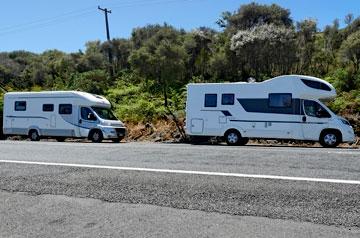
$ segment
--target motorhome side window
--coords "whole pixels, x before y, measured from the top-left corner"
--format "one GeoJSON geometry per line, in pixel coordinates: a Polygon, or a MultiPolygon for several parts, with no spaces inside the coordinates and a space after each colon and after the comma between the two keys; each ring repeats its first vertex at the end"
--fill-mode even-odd
{"type": "Polygon", "coordinates": [[[269,100],[268,98],[269,107],[283,108],[287,108],[292,106],[292,94],[287,93],[281,94],[283,93],[272,93],[274,94],[269,94],[269,100]]]}
{"type": "Polygon", "coordinates": [[[234,105],[234,94],[222,94],[222,105],[234,105]]]}
{"type": "Polygon", "coordinates": [[[46,112],[53,112],[54,110],[54,104],[43,104],[43,111],[46,112]]]}
{"type": "Polygon", "coordinates": [[[72,104],[59,104],[59,114],[72,114],[72,104]]]}
{"type": "Polygon", "coordinates": [[[217,94],[205,94],[205,102],[204,106],[207,107],[217,107],[217,94]]]}
{"type": "Polygon", "coordinates": [[[15,111],[26,111],[26,101],[15,101],[15,111]]]}

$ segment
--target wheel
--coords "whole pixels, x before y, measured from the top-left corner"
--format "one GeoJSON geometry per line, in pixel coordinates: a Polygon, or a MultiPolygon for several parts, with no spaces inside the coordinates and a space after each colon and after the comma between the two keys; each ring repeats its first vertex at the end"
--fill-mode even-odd
{"type": "Polygon", "coordinates": [[[92,132],[90,136],[91,141],[95,143],[100,143],[103,139],[103,135],[101,131],[99,130],[96,130],[92,131],[92,132]]]}
{"type": "Polygon", "coordinates": [[[30,130],[29,135],[30,140],[33,141],[39,141],[40,139],[40,137],[37,131],[38,130],[30,130]]]}
{"type": "Polygon", "coordinates": [[[326,131],[322,133],[320,137],[320,143],[323,147],[332,148],[333,148],[339,145],[340,143],[340,137],[341,137],[339,133],[335,131],[326,131]]]}
{"type": "Polygon", "coordinates": [[[241,143],[241,138],[242,140],[241,134],[236,130],[232,130],[228,131],[225,135],[225,139],[227,144],[231,146],[238,145],[241,143]]]}

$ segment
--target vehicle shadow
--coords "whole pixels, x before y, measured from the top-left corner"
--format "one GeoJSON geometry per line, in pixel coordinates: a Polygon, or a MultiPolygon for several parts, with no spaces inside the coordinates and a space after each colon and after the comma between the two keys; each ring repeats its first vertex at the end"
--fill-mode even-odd
{"type": "MultiPolygon", "coordinates": [[[[274,143],[265,143],[249,142],[248,144],[239,146],[234,146],[239,148],[244,147],[250,147],[254,148],[259,147],[265,147],[272,148],[270,147],[277,148],[298,148],[329,149],[338,149],[347,150],[360,149],[360,145],[355,145],[341,144],[337,147],[333,148],[325,148],[320,145],[321,144],[315,143],[297,143],[293,144],[281,143],[276,144],[274,143]]],[[[217,143],[207,142],[196,143],[182,142],[171,142],[170,143],[179,144],[187,144],[199,146],[213,146],[228,147],[228,145],[224,142],[217,143]]],[[[168,143],[170,142],[164,142],[164,143],[168,143]]]]}

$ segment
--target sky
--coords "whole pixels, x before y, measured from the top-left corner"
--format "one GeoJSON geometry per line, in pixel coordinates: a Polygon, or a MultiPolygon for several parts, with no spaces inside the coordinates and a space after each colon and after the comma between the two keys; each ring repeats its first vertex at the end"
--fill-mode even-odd
{"type": "MultiPolygon", "coordinates": [[[[130,38],[133,28],[157,23],[161,24],[165,22],[178,28],[182,28],[189,31],[201,26],[206,26],[220,30],[215,23],[224,11],[234,12],[243,4],[253,2],[242,0],[51,0],[13,0],[9,1],[2,0],[0,6],[0,52],[18,50],[25,50],[40,53],[46,50],[55,49],[67,52],[76,52],[84,49],[87,41],[97,40],[106,41],[104,13],[97,9],[98,6],[110,8],[112,12],[109,16],[110,34],[112,38],[130,38]]],[[[320,30],[337,18],[341,21],[339,25],[344,26],[344,16],[351,12],[355,17],[360,16],[360,0],[260,0],[255,2],[263,4],[275,3],[291,11],[291,16],[294,21],[299,21],[310,18],[316,19],[320,30]]]]}

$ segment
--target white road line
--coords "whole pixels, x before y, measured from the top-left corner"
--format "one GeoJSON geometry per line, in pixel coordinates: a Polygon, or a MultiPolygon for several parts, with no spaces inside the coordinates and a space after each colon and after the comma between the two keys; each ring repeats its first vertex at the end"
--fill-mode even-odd
{"type": "Polygon", "coordinates": [[[316,182],[328,183],[347,184],[360,185],[360,181],[356,180],[329,179],[325,178],[318,178],[298,177],[284,176],[266,175],[252,174],[230,173],[218,172],[196,171],[181,170],[159,169],[127,167],[112,166],[98,165],[81,164],[61,163],[40,162],[28,161],[2,160],[0,160],[0,163],[27,164],[32,165],[61,166],[70,167],[86,168],[103,169],[120,170],[127,171],[150,172],[165,173],[186,174],[195,175],[218,176],[246,178],[264,179],[281,180],[297,181],[316,182]]]}

